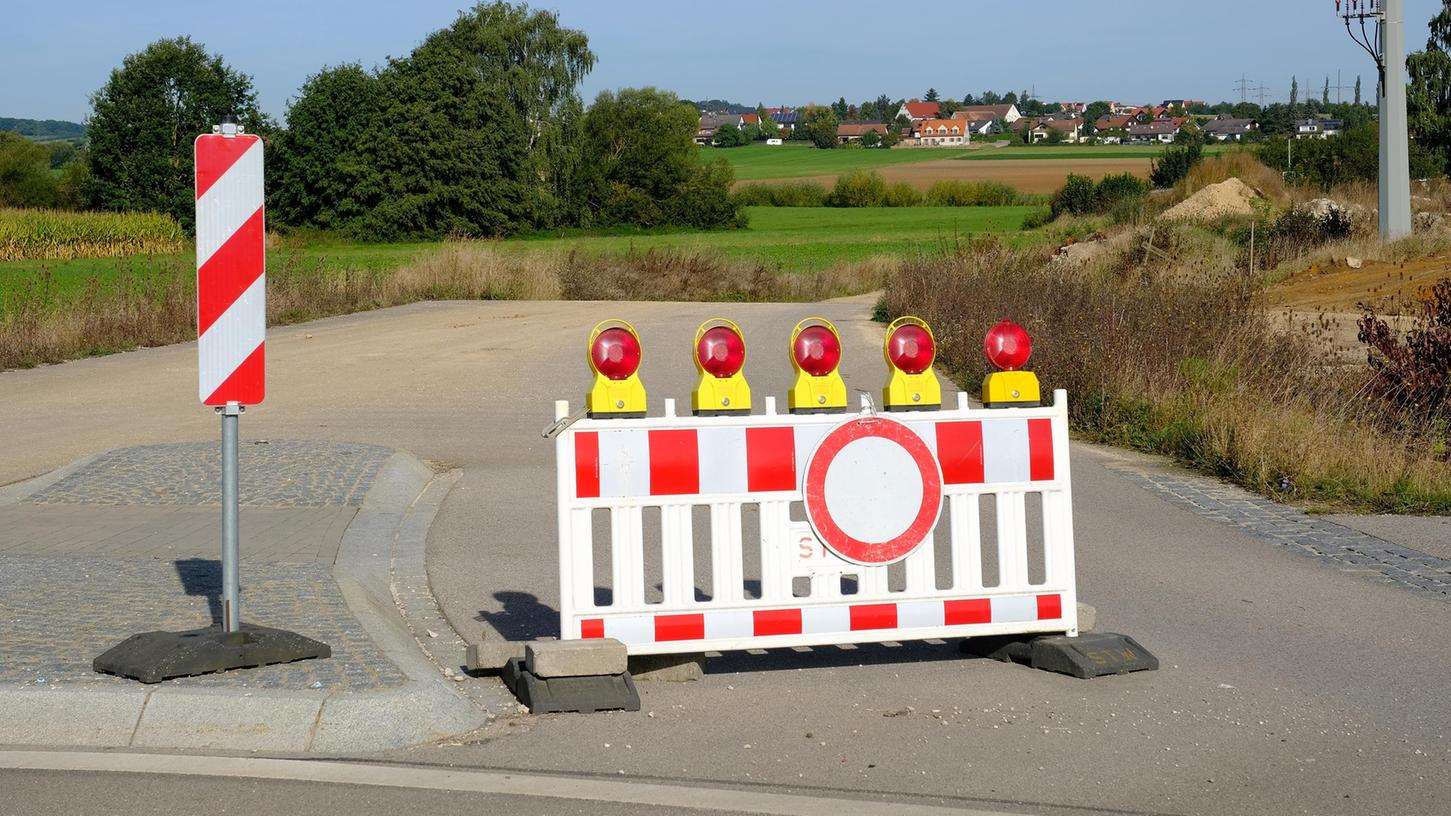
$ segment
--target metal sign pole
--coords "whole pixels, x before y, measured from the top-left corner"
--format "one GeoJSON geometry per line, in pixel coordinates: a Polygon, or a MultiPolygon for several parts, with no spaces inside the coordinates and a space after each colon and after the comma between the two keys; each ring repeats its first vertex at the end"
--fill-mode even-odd
{"type": "Polygon", "coordinates": [[[229,402],[221,408],[222,440],[221,460],[222,482],[222,626],[225,633],[236,633],[240,627],[239,580],[239,499],[238,422],[242,407],[236,402],[229,402]]]}

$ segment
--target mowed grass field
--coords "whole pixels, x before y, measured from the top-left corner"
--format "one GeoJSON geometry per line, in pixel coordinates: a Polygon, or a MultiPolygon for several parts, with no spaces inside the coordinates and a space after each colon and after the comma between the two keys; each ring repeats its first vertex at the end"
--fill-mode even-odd
{"type": "MultiPolygon", "coordinates": [[[[531,236],[490,242],[499,249],[524,255],[534,253],[624,254],[631,251],[672,250],[707,253],[789,271],[815,270],[883,255],[900,255],[934,250],[983,233],[1003,233],[1013,241],[1034,241],[1033,234],[1020,232],[1023,221],[1036,207],[795,208],[752,207],[747,230],[647,232],[628,234],[575,234],[531,236]]],[[[70,302],[86,296],[89,290],[124,280],[130,285],[143,285],[149,270],[186,268],[195,262],[190,252],[114,259],[35,260],[0,262],[0,315],[16,297],[40,297],[52,303],[70,302]]],[[[269,268],[324,274],[382,274],[415,261],[439,249],[440,242],[380,244],[364,244],[331,237],[300,237],[277,240],[268,252],[269,268]]]]}

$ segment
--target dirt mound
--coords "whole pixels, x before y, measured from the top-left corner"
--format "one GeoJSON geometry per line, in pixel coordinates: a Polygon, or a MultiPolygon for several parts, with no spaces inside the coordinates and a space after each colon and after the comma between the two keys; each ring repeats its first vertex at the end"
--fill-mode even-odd
{"type": "Polygon", "coordinates": [[[1254,213],[1252,202],[1262,197],[1257,191],[1237,178],[1232,177],[1222,182],[1209,185],[1162,213],[1160,218],[1166,220],[1212,220],[1225,216],[1250,215],[1254,213]]]}

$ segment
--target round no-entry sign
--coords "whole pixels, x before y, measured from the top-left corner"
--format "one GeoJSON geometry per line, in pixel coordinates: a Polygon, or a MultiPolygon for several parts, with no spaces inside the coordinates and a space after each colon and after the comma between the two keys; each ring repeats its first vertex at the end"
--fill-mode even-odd
{"type": "Polygon", "coordinates": [[[883,565],[906,557],[930,536],[941,510],[942,478],[938,462],[922,439],[903,423],[879,416],[854,419],[835,427],[823,437],[808,462],[803,485],[804,503],[809,523],[822,542],[841,558],[863,565],[883,565]]]}

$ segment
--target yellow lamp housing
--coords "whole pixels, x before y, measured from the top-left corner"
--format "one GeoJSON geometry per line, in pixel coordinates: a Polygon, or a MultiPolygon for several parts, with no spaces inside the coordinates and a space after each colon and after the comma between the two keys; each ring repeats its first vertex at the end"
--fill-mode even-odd
{"type": "Polygon", "coordinates": [[[612,319],[599,322],[592,331],[587,344],[587,357],[595,379],[586,399],[587,414],[593,418],[635,418],[645,416],[647,401],[646,391],[638,376],[638,370],[643,357],[639,334],[628,321],[612,319]]]}
{"type": "Polygon", "coordinates": [[[887,327],[883,347],[883,356],[888,366],[889,378],[882,391],[884,408],[889,411],[937,410],[941,405],[941,388],[933,367],[935,356],[935,338],[926,322],[914,316],[904,316],[896,319],[887,327]]]}
{"type": "Polygon", "coordinates": [[[692,409],[696,416],[711,416],[749,414],[752,406],[750,388],[742,372],[746,357],[746,348],[743,333],[738,325],[726,318],[713,318],[701,324],[695,335],[693,358],[700,377],[698,383],[692,394],[692,409]]]}
{"type": "Polygon", "coordinates": [[[985,407],[992,408],[1015,407],[1035,407],[1041,405],[1041,399],[1039,382],[1033,371],[1015,370],[991,372],[984,378],[982,389],[982,400],[985,407]]]}
{"type": "Polygon", "coordinates": [[[842,353],[840,337],[835,327],[824,318],[812,317],[799,321],[793,329],[788,352],[797,376],[788,396],[788,408],[793,413],[824,413],[844,411],[846,407],[846,389],[838,371],[842,353]]]}

